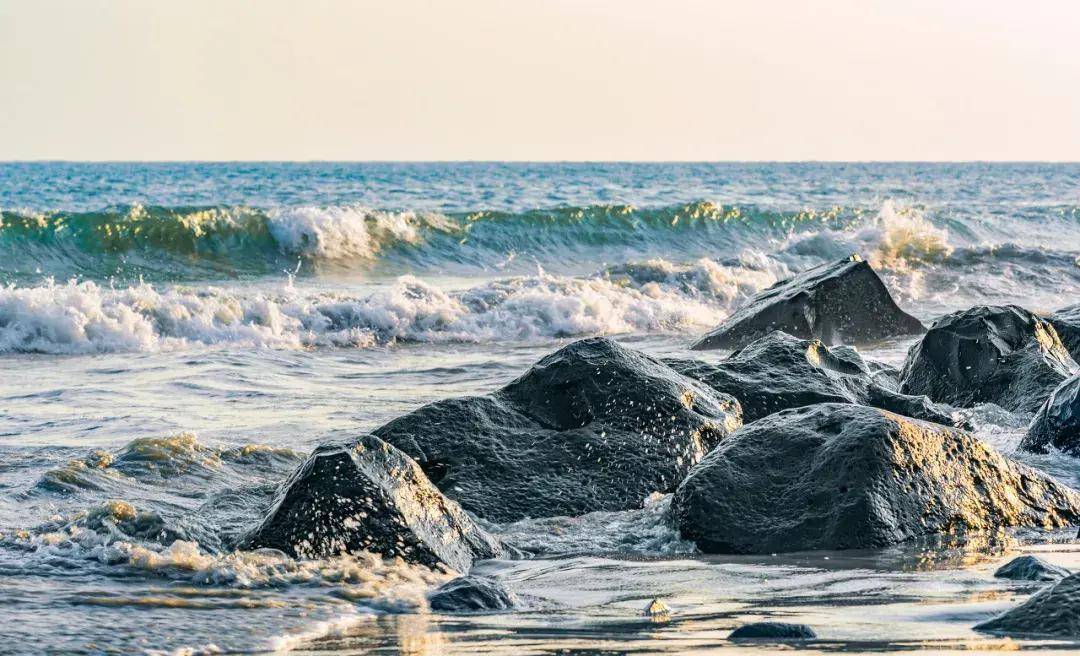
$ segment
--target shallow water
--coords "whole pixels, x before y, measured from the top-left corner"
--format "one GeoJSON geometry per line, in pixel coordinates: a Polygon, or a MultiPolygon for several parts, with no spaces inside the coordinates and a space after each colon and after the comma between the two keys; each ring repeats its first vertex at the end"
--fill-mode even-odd
{"type": "MultiPolygon", "coordinates": [[[[879,268],[902,305],[923,319],[979,302],[1017,302],[1042,311],[1077,302],[1080,286],[1080,167],[1072,165],[383,165],[291,164],[159,165],[0,164],[0,182],[0,562],[0,653],[267,653],[699,653],[729,649],[769,652],[777,646],[732,645],[726,633],[743,622],[768,617],[808,623],[819,632],[806,651],[1070,650],[1080,644],[994,638],[970,627],[1022,599],[1032,586],[992,579],[993,568],[1020,552],[1034,552],[1061,566],[1080,568],[1080,546],[1068,534],[1003,536],[962,545],[917,545],[870,553],[819,553],[746,558],[702,557],[663,524],[664,497],[651,498],[643,511],[526,521],[492,528],[538,555],[535,559],[480,564],[528,601],[527,609],[509,614],[450,618],[425,611],[424,592],[450,576],[368,557],[299,562],[275,553],[232,552],[229,540],[257,520],[277,485],[319,441],[361,433],[433,399],[490,391],[510,381],[540,357],[577,337],[602,333],[654,354],[687,356],[687,344],[751,294],[795,270],[858,250],[879,268]],[[650,621],[639,612],[654,597],[673,609],[665,621],[650,621]]],[[[1011,455],[1029,418],[988,407],[976,411],[977,435],[1011,455]]],[[[1075,458],[1013,454],[1073,485],[1080,485],[1075,458]]],[[[909,344],[902,341],[862,349],[864,355],[899,364],[909,344]]]]}

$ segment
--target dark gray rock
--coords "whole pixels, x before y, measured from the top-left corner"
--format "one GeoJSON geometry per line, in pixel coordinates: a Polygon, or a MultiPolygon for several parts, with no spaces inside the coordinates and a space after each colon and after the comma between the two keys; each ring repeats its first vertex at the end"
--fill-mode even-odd
{"type": "Polygon", "coordinates": [[[672,516],[681,534],[707,553],[765,553],[822,549],[878,548],[937,533],[995,530],[1015,526],[1057,528],[1080,521],[1080,494],[1032,468],[1010,461],[964,431],[904,417],[878,409],[848,404],[823,404],[784,411],[748,424],[727,438],[696,467],[677,489],[672,505],[672,516]]]}
{"type": "Polygon", "coordinates": [[[777,329],[804,339],[819,339],[828,344],[871,342],[895,336],[921,334],[926,330],[920,321],[899,308],[874,270],[856,254],[848,258],[809,269],[778,283],[754,297],[717,327],[691,346],[695,349],[733,349],[741,347],[777,329]]]}
{"type": "Polygon", "coordinates": [[[1070,575],[1069,570],[1051,564],[1035,556],[1026,555],[1015,558],[999,568],[994,574],[995,577],[1016,580],[1039,581],[1054,581],[1070,575]]]}
{"type": "Polygon", "coordinates": [[[1053,327],[1048,322],[1017,306],[977,306],[938,318],[923,338],[910,349],[901,374],[901,391],[908,394],[923,394],[935,401],[961,407],[970,407],[982,403],[994,403],[1010,411],[1035,412],[1056,386],[1077,371],[1077,365],[1062,345],[1053,327]]]}
{"type": "Polygon", "coordinates": [[[775,622],[756,622],[739,626],[729,636],[729,640],[794,640],[813,639],[817,637],[815,632],[808,626],[804,624],[799,624],[775,622]]]}
{"type": "Polygon", "coordinates": [[[1080,575],[1073,574],[1043,589],[1018,606],[988,621],[975,626],[976,630],[1003,635],[1017,635],[1071,637],[1080,637],[1080,575]]]}
{"type": "Polygon", "coordinates": [[[613,511],[639,508],[650,493],[674,490],[692,466],[742,422],[738,401],[680,374],[655,359],[602,338],[577,341],[542,359],[520,378],[490,395],[437,401],[376,429],[375,434],[415,458],[436,485],[468,510],[495,522],[513,521],[529,517],[575,516],[594,511],[613,511]]]}
{"type": "Polygon", "coordinates": [[[1060,309],[1046,318],[1055,328],[1063,344],[1076,361],[1080,357],[1080,303],[1060,309]]]}
{"type": "Polygon", "coordinates": [[[396,448],[372,436],[364,436],[351,445],[321,445],[281,487],[267,516],[241,543],[244,548],[275,548],[296,557],[313,558],[366,551],[432,567],[443,565],[458,571],[467,571],[475,560],[498,557],[503,550],[497,540],[478,527],[458,505],[441,494],[428,480],[417,464],[396,448]]]}
{"type": "Polygon", "coordinates": [[[674,369],[709,386],[715,390],[734,396],[742,407],[744,421],[748,423],[782,410],[827,402],[850,403],[878,407],[916,418],[952,425],[961,420],[954,419],[951,408],[935,404],[925,397],[903,395],[878,384],[869,365],[850,347],[827,347],[819,340],[804,340],[780,331],[776,331],[745,346],[723,361],[712,363],[696,360],[664,360],[674,369]]]}
{"type": "Polygon", "coordinates": [[[516,595],[494,580],[486,577],[472,576],[464,576],[452,580],[438,588],[429,595],[429,604],[432,610],[447,613],[495,612],[511,610],[518,606],[520,602],[516,595]]]}
{"type": "Polygon", "coordinates": [[[1071,455],[1080,455],[1080,374],[1071,377],[1057,387],[1040,407],[1020,444],[1020,448],[1031,452],[1045,453],[1051,446],[1071,455]]]}

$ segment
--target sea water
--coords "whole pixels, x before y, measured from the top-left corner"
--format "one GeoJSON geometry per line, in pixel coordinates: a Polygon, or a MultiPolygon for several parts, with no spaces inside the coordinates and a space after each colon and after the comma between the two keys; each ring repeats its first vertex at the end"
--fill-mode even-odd
{"type": "MultiPolygon", "coordinates": [[[[690,164],[308,163],[136,164],[14,163],[0,168],[0,653],[272,653],[545,654],[767,652],[775,647],[731,644],[725,637],[737,625],[759,619],[806,622],[819,633],[805,651],[949,651],[1076,648],[1066,641],[998,639],[970,627],[1025,598],[1037,585],[995,580],[992,569],[1014,555],[1030,551],[1065,567],[1080,568],[1080,549],[1071,533],[999,535],[960,543],[937,541],[877,551],[722,557],[700,555],[663,521],[669,498],[656,493],[636,511],[529,520],[490,528],[535,557],[478,564],[526,601],[516,613],[455,617],[429,612],[424,594],[452,576],[365,554],[302,562],[272,551],[237,552],[228,545],[261,516],[277,486],[319,442],[359,434],[437,398],[491,392],[547,353],[579,337],[603,334],[653,354],[691,356],[686,347],[753,294],[801,269],[858,252],[877,268],[902,307],[924,320],[978,303],[1016,303],[1042,313],[1080,301],[1080,166],[1043,164],[690,164]],[[645,618],[640,612],[655,597],[672,609],[667,617],[645,618]]],[[[1030,417],[987,406],[974,412],[977,436],[1072,485],[1080,485],[1078,461],[1060,454],[1033,456],[1015,451],[1030,417]]],[[[860,349],[868,356],[899,365],[911,341],[895,340],[860,349]]]]}

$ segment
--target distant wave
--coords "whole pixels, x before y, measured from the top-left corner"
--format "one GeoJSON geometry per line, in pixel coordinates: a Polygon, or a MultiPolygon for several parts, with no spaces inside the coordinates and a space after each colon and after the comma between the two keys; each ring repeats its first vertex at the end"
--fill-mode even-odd
{"type": "MultiPolygon", "coordinates": [[[[344,267],[370,267],[383,263],[405,268],[444,268],[520,271],[537,259],[553,265],[575,259],[588,266],[612,257],[733,257],[746,248],[770,250],[791,240],[803,240],[796,254],[829,246],[812,241],[877,241],[884,262],[921,257],[948,249],[939,230],[924,220],[921,224],[887,204],[879,213],[858,208],[835,208],[825,211],[780,212],[703,202],[656,208],[609,205],[561,208],[514,213],[482,211],[469,213],[389,212],[356,206],[298,207],[268,210],[240,207],[126,207],[90,213],[0,211],[0,251],[9,280],[25,281],[46,276],[102,279],[177,281],[267,275],[301,267],[302,273],[344,267]]],[[[850,250],[850,245],[837,243],[831,250],[850,250]]]]}

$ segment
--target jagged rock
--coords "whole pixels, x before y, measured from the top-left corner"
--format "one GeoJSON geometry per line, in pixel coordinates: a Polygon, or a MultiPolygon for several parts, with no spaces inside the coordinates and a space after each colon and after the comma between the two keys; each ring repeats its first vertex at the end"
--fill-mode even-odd
{"type": "Polygon", "coordinates": [[[1080,374],[1071,377],[1054,389],[1050,396],[1039,408],[1020,444],[1021,449],[1038,453],[1045,453],[1050,446],[1074,456],[1080,454],[1080,374]]]}
{"type": "Polygon", "coordinates": [[[1052,325],[1018,306],[977,306],[970,309],[950,314],[936,320],[926,335],[910,349],[901,374],[901,391],[908,394],[923,394],[935,401],[961,407],[971,407],[980,403],[994,403],[1010,411],[1035,412],[1053,389],[1077,370],[1077,365],[1062,345],[1052,325]]]}
{"type": "Polygon", "coordinates": [[[643,610],[643,615],[647,617],[651,617],[655,618],[666,617],[670,615],[670,609],[668,606],[658,599],[652,599],[643,610]]]}
{"type": "Polygon", "coordinates": [[[1004,635],[1020,635],[1070,637],[1080,637],[1080,575],[1073,574],[1043,589],[1018,606],[988,621],[975,626],[975,630],[1004,635]]]}
{"type": "Polygon", "coordinates": [[[523,376],[490,395],[438,401],[392,421],[374,432],[416,459],[435,484],[469,511],[491,521],[506,522],[530,517],[575,516],[594,511],[616,511],[640,507],[649,494],[673,490],[693,465],[741,423],[741,412],[736,400],[682,375],[657,360],[601,337],[575,342],[542,359],[523,376]]]}
{"type": "Polygon", "coordinates": [[[1054,581],[1070,575],[1069,570],[1051,564],[1035,556],[1026,555],[1015,558],[999,568],[994,574],[995,577],[1016,580],[1041,581],[1054,581]]]}
{"type": "Polygon", "coordinates": [[[478,527],[458,505],[441,494],[430,482],[416,463],[399,450],[375,437],[365,436],[349,445],[328,444],[318,447],[280,489],[266,518],[241,542],[244,548],[275,548],[297,557],[313,558],[367,551],[432,567],[443,565],[458,571],[467,571],[475,560],[498,557],[503,549],[496,539],[478,527]]]}
{"type": "Polygon", "coordinates": [[[511,610],[520,604],[516,595],[494,580],[486,577],[472,576],[464,576],[452,580],[438,588],[429,595],[429,605],[432,610],[448,613],[491,612],[511,610]]]}
{"type": "Polygon", "coordinates": [[[1013,526],[1056,528],[1080,521],[1080,494],[1032,468],[1010,461],[964,431],[904,417],[878,409],[848,404],[823,404],[784,411],[748,424],[727,438],[696,467],[677,489],[672,506],[673,518],[682,535],[707,553],[765,553],[822,549],[878,548],[935,533],[993,530],[1013,526]]]}
{"type": "Polygon", "coordinates": [[[739,348],[775,330],[780,330],[805,339],[819,339],[828,344],[871,342],[895,336],[921,334],[926,330],[920,321],[899,308],[874,270],[856,254],[842,260],[812,268],[778,283],[754,297],[717,327],[692,345],[693,349],[739,348]]]}
{"type": "Polygon", "coordinates": [[[1060,309],[1046,318],[1055,328],[1064,346],[1075,360],[1080,358],[1080,303],[1060,309]]]}
{"type": "Polygon", "coordinates": [[[729,640],[792,640],[813,639],[817,637],[816,633],[808,626],[804,624],[799,624],[775,622],[756,622],[737,627],[729,636],[729,640]]]}
{"type": "Polygon", "coordinates": [[[916,418],[951,425],[956,425],[951,408],[935,404],[925,397],[903,395],[878,384],[870,366],[850,347],[826,347],[820,340],[804,340],[780,331],[776,331],[749,344],[717,364],[695,360],[665,359],[672,368],[721,392],[732,395],[741,403],[744,421],[748,423],[782,410],[826,402],[849,403],[878,407],[916,418]]]}

